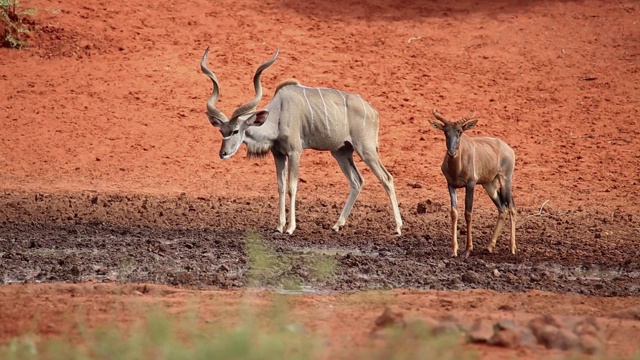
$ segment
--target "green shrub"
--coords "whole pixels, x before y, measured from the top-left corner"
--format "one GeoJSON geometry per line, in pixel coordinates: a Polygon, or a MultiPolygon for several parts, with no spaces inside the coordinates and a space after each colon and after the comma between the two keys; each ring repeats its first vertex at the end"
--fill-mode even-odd
{"type": "Polygon", "coordinates": [[[18,48],[22,48],[29,45],[25,39],[27,34],[31,32],[35,25],[35,22],[29,18],[34,16],[37,11],[33,8],[22,9],[18,0],[0,0],[0,35],[2,35],[1,44],[3,47],[18,48]]]}

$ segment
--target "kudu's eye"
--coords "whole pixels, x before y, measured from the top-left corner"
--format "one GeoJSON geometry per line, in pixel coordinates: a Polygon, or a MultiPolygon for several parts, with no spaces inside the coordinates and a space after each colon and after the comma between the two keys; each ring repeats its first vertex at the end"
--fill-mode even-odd
{"type": "Polygon", "coordinates": [[[236,135],[239,131],[240,130],[234,130],[232,133],[232,135],[236,135]]]}

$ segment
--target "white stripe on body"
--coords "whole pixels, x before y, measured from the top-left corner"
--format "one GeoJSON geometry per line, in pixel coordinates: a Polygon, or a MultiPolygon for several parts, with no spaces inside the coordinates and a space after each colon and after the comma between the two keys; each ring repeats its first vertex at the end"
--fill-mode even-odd
{"type": "Polygon", "coordinates": [[[366,122],[367,108],[363,99],[361,96],[358,96],[361,101],[361,102],[363,106],[364,114],[363,123],[363,127],[364,127],[366,122]]]}
{"type": "MultiPolygon", "coordinates": [[[[329,90],[332,90],[338,93],[343,99],[343,103],[345,116],[344,117],[345,121],[345,125],[348,125],[348,114],[346,98],[343,92],[339,90],[331,88],[323,87],[318,88],[314,87],[305,86],[305,85],[298,84],[297,86],[303,88],[303,93],[310,107],[309,101],[306,95],[305,89],[329,90]]],[[[326,111],[326,103],[325,105],[325,113],[326,111]]],[[[366,109],[365,111],[365,119],[366,117],[366,109]]],[[[312,115],[312,120],[313,118],[313,113],[312,115]]],[[[364,100],[360,99],[364,102],[364,100]]],[[[323,101],[324,103],[324,98],[323,101]]]]}
{"type": "Polygon", "coordinates": [[[308,104],[309,108],[311,112],[311,120],[313,123],[313,118],[314,118],[313,114],[313,110],[309,101],[309,100],[306,95],[306,90],[304,86],[303,88],[303,94],[308,104]]]}
{"type": "Polygon", "coordinates": [[[345,124],[348,124],[348,114],[347,109],[346,98],[342,92],[338,91],[338,93],[342,96],[344,105],[345,117],[345,124]]]}
{"type": "Polygon", "coordinates": [[[324,106],[325,116],[325,121],[327,129],[327,132],[330,132],[330,128],[329,126],[327,108],[326,103],[323,97],[320,89],[318,87],[318,92],[322,101],[324,106]]]}

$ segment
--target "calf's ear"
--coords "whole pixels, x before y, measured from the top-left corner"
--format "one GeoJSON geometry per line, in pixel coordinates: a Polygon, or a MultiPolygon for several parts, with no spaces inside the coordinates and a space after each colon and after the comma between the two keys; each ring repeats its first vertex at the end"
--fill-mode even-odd
{"type": "Polygon", "coordinates": [[[429,121],[433,127],[439,130],[443,131],[444,129],[444,125],[438,122],[434,121],[429,121]]]}
{"type": "Polygon", "coordinates": [[[467,122],[462,125],[462,130],[465,131],[470,129],[476,126],[478,121],[479,120],[473,120],[468,122],[467,122]]]}

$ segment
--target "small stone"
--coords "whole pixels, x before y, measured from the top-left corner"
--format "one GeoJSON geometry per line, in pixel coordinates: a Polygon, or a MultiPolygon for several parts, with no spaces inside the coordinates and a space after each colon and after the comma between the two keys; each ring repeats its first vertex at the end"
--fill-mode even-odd
{"type": "Polygon", "coordinates": [[[404,317],[402,313],[394,313],[390,307],[386,307],[383,312],[375,321],[375,325],[378,327],[387,327],[399,324],[404,325],[405,321],[404,322],[404,317]]]}
{"type": "Polygon", "coordinates": [[[579,341],[581,350],[585,353],[591,355],[598,353],[601,353],[603,349],[603,345],[601,341],[596,337],[592,335],[586,334],[580,336],[579,341]]]}
{"type": "Polygon", "coordinates": [[[494,269],[493,272],[493,274],[495,277],[499,277],[501,274],[498,269],[494,269]]]}
{"type": "Polygon", "coordinates": [[[628,308],[624,310],[615,313],[611,316],[618,318],[634,320],[640,320],[640,306],[636,306],[634,307],[628,308]]]}
{"type": "Polygon", "coordinates": [[[417,204],[416,212],[419,214],[426,214],[427,212],[427,208],[424,202],[421,202],[417,204]]]}
{"type": "Polygon", "coordinates": [[[569,350],[574,349],[578,347],[580,343],[579,338],[575,333],[567,329],[559,329],[556,339],[552,343],[554,348],[565,350],[569,350]]]}
{"type": "Polygon", "coordinates": [[[512,320],[500,320],[495,325],[497,329],[502,330],[511,329],[516,328],[516,323],[512,320]]]}
{"type": "Polygon", "coordinates": [[[515,310],[514,307],[508,304],[503,304],[498,307],[498,310],[505,311],[513,311],[515,310]]]}
{"type": "Polygon", "coordinates": [[[480,278],[478,274],[476,272],[472,271],[469,271],[464,274],[463,274],[461,278],[463,282],[468,283],[475,283],[479,282],[480,278]]]}
{"type": "Polygon", "coordinates": [[[537,344],[537,340],[533,333],[529,327],[521,327],[519,328],[520,340],[520,346],[523,347],[532,348],[536,346],[537,344]]]}
{"type": "Polygon", "coordinates": [[[532,330],[536,336],[538,342],[548,348],[553,348],[559,331],[559,329],[553,325],[543,324],[541,328],[536,331],[533,327],[532,330]]]}
{"type": "Polygon", "coordinates": [[[514,329],[505,329],[507,330],[502,330],[495,333],[488,342],[491,345],[503,347],[508,348],[515,348],[519,347],[520,343],[520,335],[518,331],[514,329]]]}
{"type": "Polygon", "coordinates": [[[579,322],[573,327],[573,331],[579,336],[585,335],[589,335],[598,338],[601,336],[600,332],[600,328],[595,318],[591,317],[588,317],[579,322]]]}
{"type": "Polygon", "coordinates": [[[563,328],[559,328],[553,325],[547,324],[539,332],[537,337],[539,342],[546,347],[550,349],[555,349],[568,350],[576,348],[579,344],[579,339],[577,335],[570,330],[563,328]]]}
{"type": "Polygon", "coordinates": [[[540,335],[543,329],[548,325],[554,327],[556,330],[561,327],[560,323],[553,316],[549,315],[545,315],[532,319],[529,323],[529,327],[532,331],[534,335],[538,340],[538,341],[542,343],[540,339],[540,335]]]}
{"type": "Polygon", "coordinates": [[[490,320],[484,319],[476,320],[472,326],[468,335],[471,342],[476,343],[482,343],[487,342],[491,339],[494,334],[494,329],[493,324],[490,320]]]}

